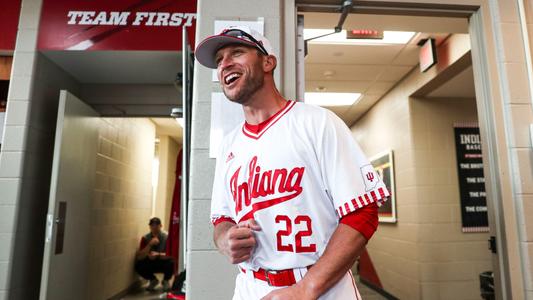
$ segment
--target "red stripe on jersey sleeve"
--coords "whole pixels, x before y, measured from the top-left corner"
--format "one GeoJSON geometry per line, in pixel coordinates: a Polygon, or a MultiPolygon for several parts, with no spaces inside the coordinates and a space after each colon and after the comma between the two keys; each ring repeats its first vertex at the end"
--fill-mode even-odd
{"type": "Polygon", "coordinates": [[[358,196],[346,202],[341,205],[336,209],[337,215],[341,218],[370,204],[374,204],[375,202],[379,206],[385,201],[389,195],[387,190],[381,187],[376,190],[373,190],[364,194],[358,196]]]}

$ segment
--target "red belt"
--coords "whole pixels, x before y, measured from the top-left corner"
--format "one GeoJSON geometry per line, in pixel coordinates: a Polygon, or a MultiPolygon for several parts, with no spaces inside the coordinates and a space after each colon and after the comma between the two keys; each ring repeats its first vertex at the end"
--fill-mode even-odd
{"type": "MultiPolygon", "coordinates": [[[[267,282],[269,286],[279,287],[290,286],[296,283],[296,280],[294,276],[294,269],[289,269],[276,271],[272,270],[266,270],[261,268],[256,271],[253,271],[254,278],[267,282]]],[[[246,269],[240,268],[243,273],[246,273],[246,269]]],[[[307,269],[308,269],[312,266],[308,266],[307,269]]]]}

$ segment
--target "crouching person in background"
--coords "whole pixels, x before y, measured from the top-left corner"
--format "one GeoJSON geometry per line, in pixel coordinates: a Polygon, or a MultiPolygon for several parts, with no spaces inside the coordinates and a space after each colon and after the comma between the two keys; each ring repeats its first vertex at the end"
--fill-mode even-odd
{"type": "Polygon", "coordinates": [[[174,270],[174,262],[172,257],[166,255],[166,249],[167,235],[162,229],[161,220],[156,217],[149,220],[150,232],[141,238],[140,247],[136,255],[135,271],[146,280],[149,280],[149,285],[145,288],[149,291],[154,291],[159,284],[158,280],[154,274],[157,273],[164,273],[164,278],[162,282],[163,291],[168,291],[170,288],[169,281],[172,277],[174,270]]]}

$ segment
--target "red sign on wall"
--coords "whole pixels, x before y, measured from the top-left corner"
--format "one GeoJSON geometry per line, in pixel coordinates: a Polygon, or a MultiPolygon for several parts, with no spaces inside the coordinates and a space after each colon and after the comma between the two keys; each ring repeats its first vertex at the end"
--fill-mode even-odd
{"type": "Polygon", "coordinates": [[[191,43],[194,47],[194,36],[195,32],[197,1],[192,0],[67,0],[44,0],[39,30],[38,45],[38,50],[144,50],[177,51],[181,50],[182,38],[182,27],[186,25],[191,43]]]}
{"type": "Polygon", "coordinates": [[[19,18],[21,6],[21,0],[10,0],[8,1],[0,1],[0,51],[13,51],[15,47],[16,37],[17,32],[18,28],[19,18]]]}

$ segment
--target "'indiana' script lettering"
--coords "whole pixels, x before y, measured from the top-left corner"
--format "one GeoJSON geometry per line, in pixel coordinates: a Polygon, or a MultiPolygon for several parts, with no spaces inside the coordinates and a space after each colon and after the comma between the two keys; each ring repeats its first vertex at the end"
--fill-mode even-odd
{"type": "MultiPolygon", "coordinates": [[[[301,183],[305,168],[303,167],[296,167],[289,171],[285,168],[262,171],[257,162],[257,156],[254,156],[249,165],[249,176],[247,181],[240,183],[238,181],[241,166],[237,169],[230,179],[230,189],[234,200],[236,204],[235,209],[237,215],[243,208],[243,204],[245,208],[251,205],[253,199],[279,194],[285,194],[278,197],[287,197],[286,193],[290,193],[291,197],[286,199],[291,199],[299,195],[302,191],[301,183]]],[[[273,204],[280,203],[274,200],[273,204]]]]}

